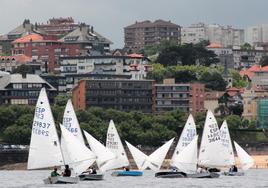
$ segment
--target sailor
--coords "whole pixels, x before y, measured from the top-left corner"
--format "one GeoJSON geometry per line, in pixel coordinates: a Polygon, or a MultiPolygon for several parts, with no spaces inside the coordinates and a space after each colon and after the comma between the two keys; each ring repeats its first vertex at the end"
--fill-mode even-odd
{"type": "Polygon", "coordinates": [[[236,166],[234,164],[229,170],[229,172],[237,172],[238,170],[236,166]]]}
{"type": "Polygon", "coordinates": [[[131,170],[127,167],[124,167],[125,172],[126,171],[130,171],[131,170]]]}
{"type": "Polygon", "coordinates": [[[95,168],[93,168],[92,171],[91,175],[92,174],[97,174],[97,172],[95,168]]]}
{"type": "Polygon", "coordinates": [[[57,167],[54,167],[54,169],[51,173],[51,177],[53,177],[60,176],[60,175],[57,171],[57,167]]]}
{"type": "Polygon", "coordinates": [[[69,165],[65,165],[65,169],[63,173],[61,174],[65,177],[70,177],[71,175],[71,170],[69,169],[69,165]]]}

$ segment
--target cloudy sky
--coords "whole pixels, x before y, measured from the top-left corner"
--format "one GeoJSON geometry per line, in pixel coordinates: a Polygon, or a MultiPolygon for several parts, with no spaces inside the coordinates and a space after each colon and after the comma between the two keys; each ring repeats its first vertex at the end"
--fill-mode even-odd
{"type": "Polygon", "coordinates": [[[0,34],[4,34],[19,25],[26,18],[30,19],[32,23],[37,22],[45,22],[52,17],[65,17],[72,16],[78,22],[85,22],[94,26],[94,29],[114,42],[114,48],[123,46],[123,28],[128,25],[132,24],[136,21],[161,19],[170,20],[175,23],[186,27],[192,23],[202,22],[209,23],[218,23],[224,25],[232,25],[239,28],[244,28],[248,26],[264,23],[268,23],[268,0],[0,0],[0,34]]]}

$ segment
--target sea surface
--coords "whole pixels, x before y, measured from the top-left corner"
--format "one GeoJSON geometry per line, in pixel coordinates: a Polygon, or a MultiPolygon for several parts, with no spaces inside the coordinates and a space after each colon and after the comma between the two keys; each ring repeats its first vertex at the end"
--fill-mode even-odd
{"type": "Polygon", "coordinates": [[[0,187],[4,187],[6,188],[11,187],[15,188],[20,187],[26,188],[41,187],[57,187],[92,188],[137,188],[141,187],[160,188],[185,188],[189,187],[198,188],[221,187],[228,188],[226,187],[245,188],[255,188],[268,187],[268,170],[257,170],[253,169],[248,171],[245,176],[235,177],[220,176],[219,178],[213,179],[186,179],[182,178],[178,179],[166,179],[154,178],[154,171],[145,171],[143,176],[139,177],[116,177],[110,176],[111,172],[107,172],[105,175],[105,180],[101,181],[95,181],[79,182],[78,184],[52,185],[45,185],[42,180],[47,177],[50,173],[50,171],[0,171],[0,187]]]}

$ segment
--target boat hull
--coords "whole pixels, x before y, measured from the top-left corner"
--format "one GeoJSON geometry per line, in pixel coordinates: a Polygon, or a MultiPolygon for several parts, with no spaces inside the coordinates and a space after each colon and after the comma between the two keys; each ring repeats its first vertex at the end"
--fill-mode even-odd
{"type": "Polygon", "coordinates": [[[142,176],[143,174],[143,172],[141,171],[116,171],[112,173],[112,176],[142,176]]]}
{"type": "Polygon", "coordinates": [[[220,175],[217,173],[211,172],[201,173],[191,174],[187,174],[183,172],[159,172],[155,174],[155,177],[160,178],[218,178],[220,175]]]}
{"type": "Polygon", "coordinates": [[[58,176],[56,177],[49,177],[43,180],[45,184],[77,184],[79,180],[79,178],[77,177],[66,177],[58,176]]]}
{"type": "Polygon", "coordinates": [[[155,177],[160,178],[186,178],[187,176],[187,174],[183,172],[159,172],[155,174],[155,177]]]}
{"type": "Polygon", "coordinates": [[[203,173],[189,174],[186,176],[189,178],[219,178],[220,174],[215,172],[205,172],[203,173]]]}
{"type": "Polygon", "coordinates": [[[80,181],[96,181],[103,180],[104,175],[102,174],[81,174],[80,176],[79,174],[80,181]]]}
{"type": "Polygon", "coordinates": [[[228,176],[244,176],[245,175],[244,172],[224,172],[223,175],[228,176]]]}

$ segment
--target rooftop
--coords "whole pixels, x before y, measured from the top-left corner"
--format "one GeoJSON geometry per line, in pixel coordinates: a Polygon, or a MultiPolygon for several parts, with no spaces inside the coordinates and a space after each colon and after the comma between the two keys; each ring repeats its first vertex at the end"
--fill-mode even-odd
{"type": "Polygon", "coordinates": [[[152,22],[148,20],[140,22],[137,22],[136,20],[135,24],[130,25],[125,28],[130,28],[145,27],[150,27],[165,26],[169,26],[180,27],[179,25],[175,24],[170,21],[166,21],[159,19],[157,20],[156,20],[153,22],[152,22]]]}
{"type": "Polygon", "coordinates": [[[253,65],[253,66],[246,70],[239,71],[241,72],[239,73],[241,77],[247,76],[251,81],[253,77],[255,72],[268,72],[268,66],[261,67],[260,65],[253,65]]]}

